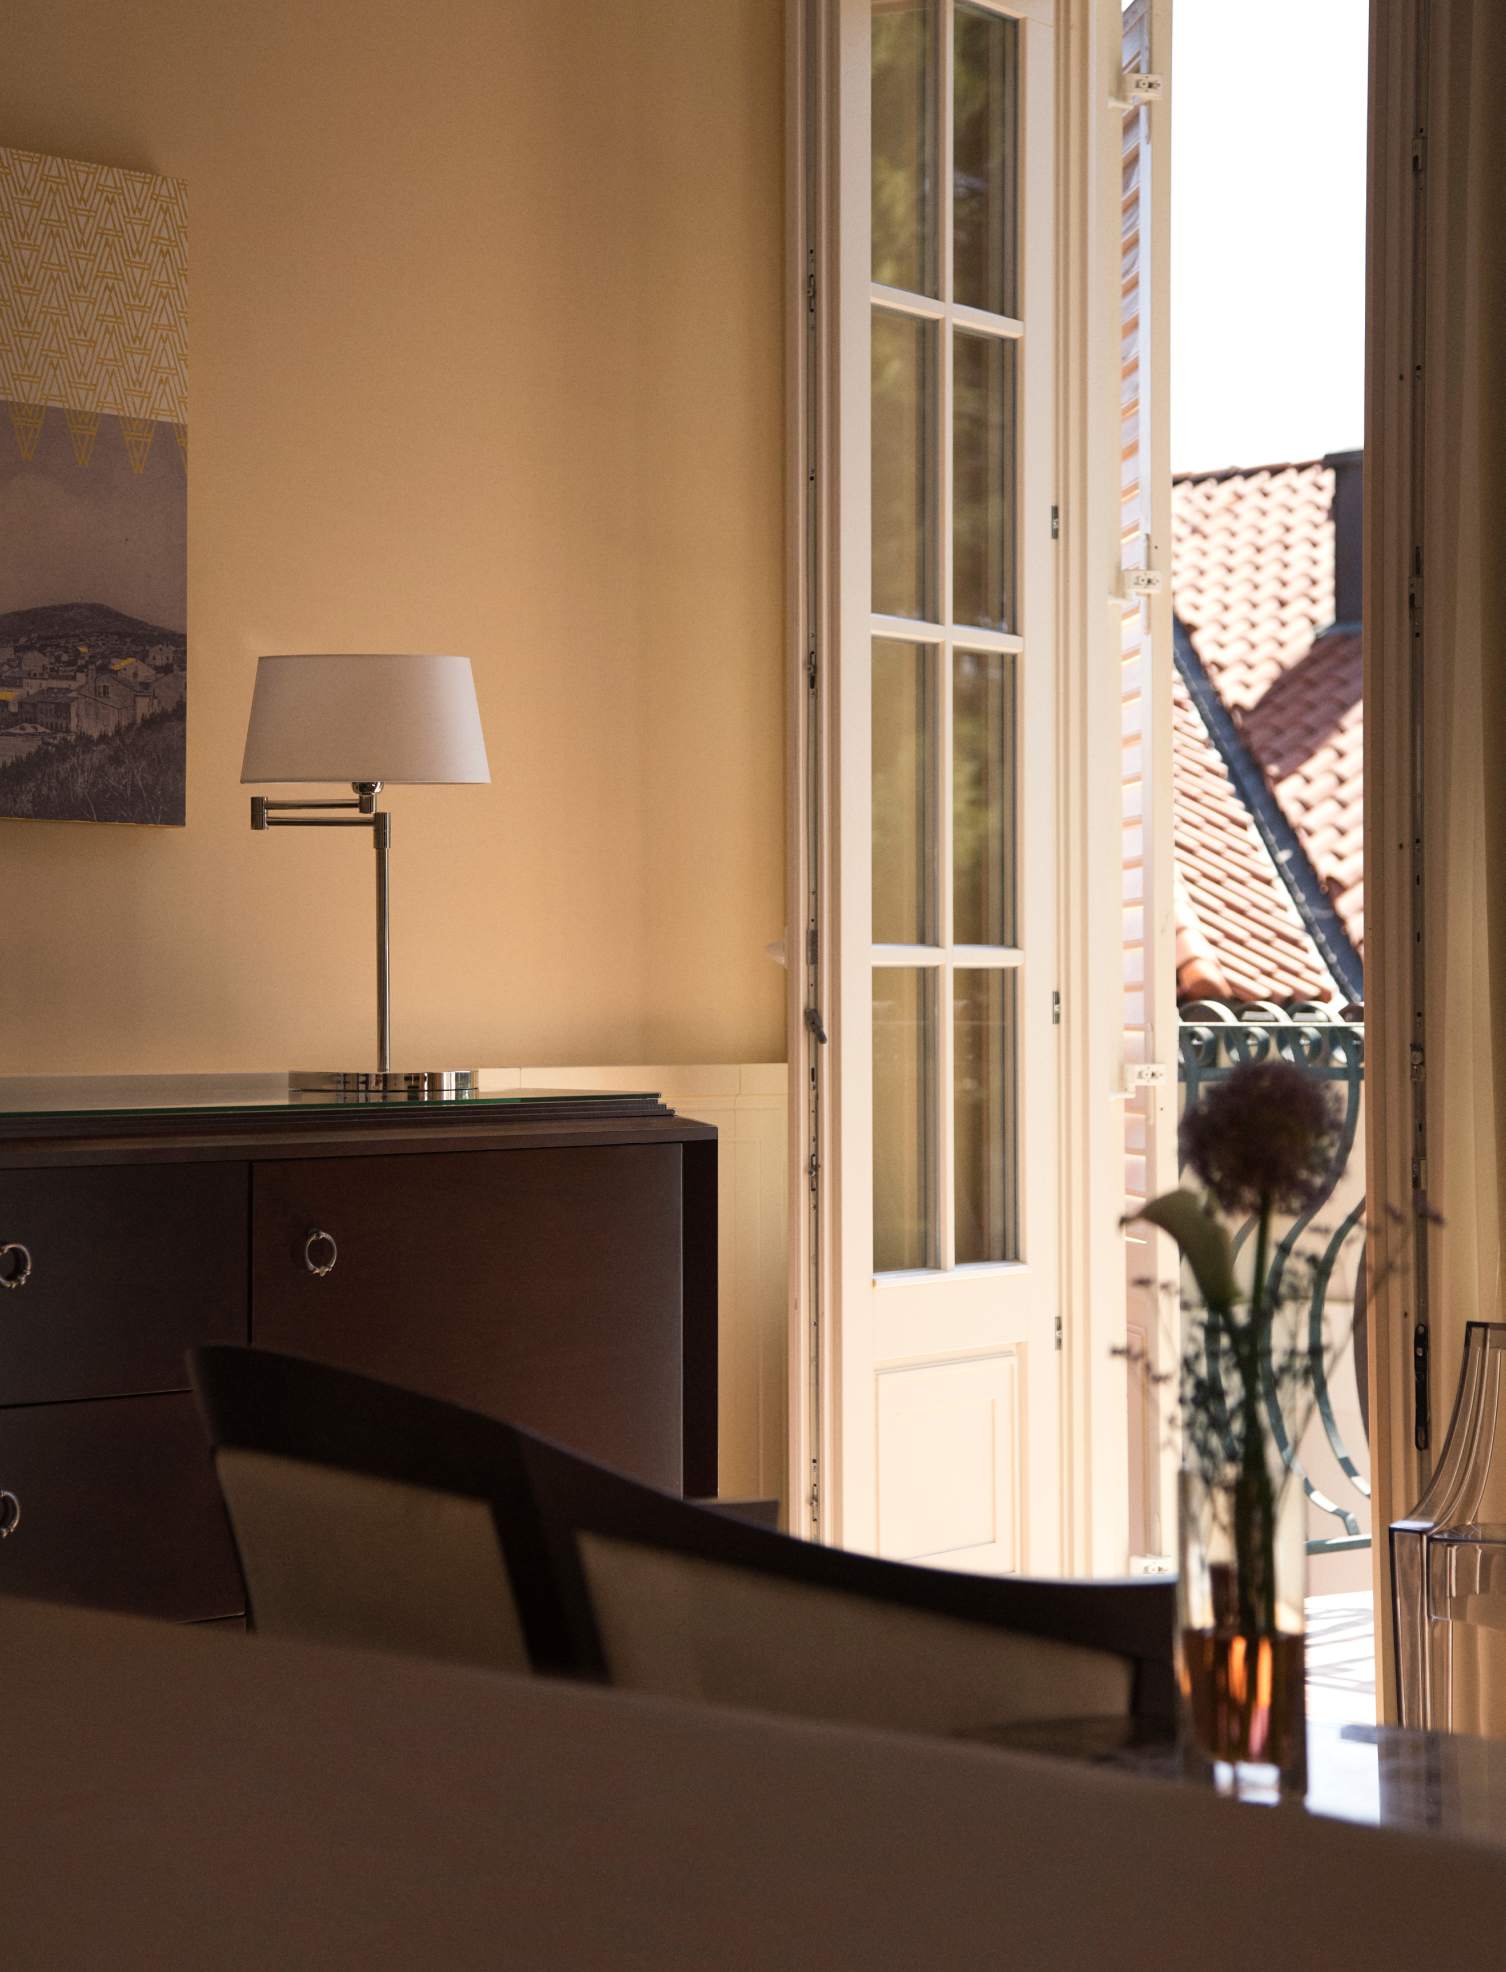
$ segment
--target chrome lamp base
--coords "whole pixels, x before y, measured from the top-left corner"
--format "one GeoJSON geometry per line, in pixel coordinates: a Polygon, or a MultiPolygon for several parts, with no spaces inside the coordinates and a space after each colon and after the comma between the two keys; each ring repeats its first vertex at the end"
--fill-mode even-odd
{"type": "Polygon", "coordinates": [[[289,1071],[289,1088],[293,1093],[322,1095],[333,1100],[356,1102],[402,1102],[453,1101],[473,1097],[479,1092],[480,1070],[468,1068],[439,1070],[404,1070],[289,1071]]]}

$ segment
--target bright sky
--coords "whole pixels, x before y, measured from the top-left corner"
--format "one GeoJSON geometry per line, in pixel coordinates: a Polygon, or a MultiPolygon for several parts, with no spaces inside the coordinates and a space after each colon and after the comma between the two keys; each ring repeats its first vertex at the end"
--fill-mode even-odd
{"type": "Polygon", "coordinates": [[[1364,212],[1368,0],[1175,0],[1172,91],[1171,462],[1173,472],[1309,458],[1362,443],[1364,212]]]}

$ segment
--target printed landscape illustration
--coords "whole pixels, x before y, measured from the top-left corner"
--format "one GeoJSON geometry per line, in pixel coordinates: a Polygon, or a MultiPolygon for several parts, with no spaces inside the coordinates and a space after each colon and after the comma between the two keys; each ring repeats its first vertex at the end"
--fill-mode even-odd
{"type": "Polygon", "coordinates": [[[67,603],[0,614],[0,815],[181,825],[184,818],[184,783],[187,641],[185,634],[161,628],[98,603],[67,603]]]}

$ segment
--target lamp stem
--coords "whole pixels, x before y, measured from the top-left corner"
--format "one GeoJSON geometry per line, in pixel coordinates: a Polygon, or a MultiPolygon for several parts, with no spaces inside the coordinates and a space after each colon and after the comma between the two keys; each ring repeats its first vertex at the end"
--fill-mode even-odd
{"type": "Polygon", "coordinates": [[[391,816],[387,811],[373,810],[373,839],[376,859],[377,1025],[379,1068],[384,1075],[390,1071],[390,883],[389,860],[391,833],[391,816]]]}

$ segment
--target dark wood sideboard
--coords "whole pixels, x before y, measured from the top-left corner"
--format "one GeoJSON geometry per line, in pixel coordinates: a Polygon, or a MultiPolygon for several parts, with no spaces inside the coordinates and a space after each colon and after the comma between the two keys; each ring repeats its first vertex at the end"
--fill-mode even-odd
{"type": "Polygon", "coordinates": [[[185,1350],[205,1341],[247,1341],[332,1361],[510,1419],[664,1488],[702,1497],[717,1492],[716,1131],[643,1096],[521,1094],[446,1104],[317,1106],[265,1095],[242,1105],[203,1091],[182,1109],[125,1102],[93,1112],[7,1097],[0,1089],[0,1319],[0,1589],[190,1621],[234,1619],[244,1610],[241,1582],[184,1364],[185,1350]]]}

